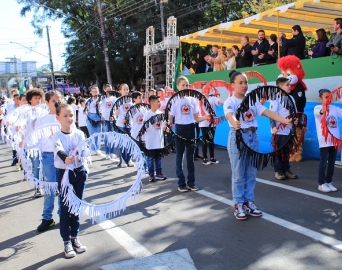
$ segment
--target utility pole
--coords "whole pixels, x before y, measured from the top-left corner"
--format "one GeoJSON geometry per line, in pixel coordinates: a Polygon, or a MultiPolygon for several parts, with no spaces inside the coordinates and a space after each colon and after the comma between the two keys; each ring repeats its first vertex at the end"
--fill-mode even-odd
{"type": "Polygon", "coordinates": [[[168,1],[166,0],[166,1],[164,0],[160,0],[160,6],[161,22],[161,26],[162,36],[162,40],[166,39],[165,38],[165,34],[164,21],[163,7],[163,3],[168,1]]]}
{"type": "Polygon", "coordinates": [[[47,33],[48,45],[49,50],[50,66],[51,72],[52,86],[53,91],[55,88],[55,79],[53,66],[52,55],[50,41],[49,32],[49,28],[50,27],[46,26],[47,33]]]}
{"type": "Polygon", "coordinates": [[[100,24],[101,36],[103,44],[103,48],[104,52],[105,62],[107,77],[107,81],[111,86],[112,84],[111,73],[110,68],[108,54],[108,49],[105,37],[105,32],[103,18],[102,13],[101,0],[98,0],[97,5],[98,3],[98,9],[100,24]]]}

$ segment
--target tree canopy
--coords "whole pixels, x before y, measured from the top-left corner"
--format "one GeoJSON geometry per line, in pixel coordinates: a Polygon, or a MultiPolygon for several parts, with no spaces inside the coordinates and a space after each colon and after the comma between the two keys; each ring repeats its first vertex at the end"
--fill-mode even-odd
{"type": "MultiPolygon", "coordinates": [[[[51,20],[62,19],[63,23],[62,33],[70,40],[66,45],[65,62],[65,70],[71,74],[71,80],[76,83],[88,84],[97,82],[102,84],[107,82],[97,4],[97,0],[89,1],[57,0],[36,0],[33,4],[32,0],[16,0],[23,5],[21,12],[23,16],[30,12],[34,12],[32,24],[37,34],[41,34],[46,21],[51,20]]],[[[155,26],[155,43],[162,41],[161,28],[160,9],[159,0],[102,0],[101,8],[103,13],[105,29],[112,79],[114,83],[127,83],[132,86],[145,77],[145,59],[143,55],[143,47],[146,41],[146,27],[155,26]]],[[[177,17],[177,35],[181,36],[204,29],[219,23],[234,20],[260,12],[262,8],[288,3],[289,1],[279,0],[275,1],[261,0],[233,0],[229,1],[223,0],[173,0],[163,4],[165,27],[168,16],[173,16],[177,17]]],[[[183,44],[182,53],[184,60],[188,63],[194,58],[199,49],[203,49],[196,45],[183,44]]]]}

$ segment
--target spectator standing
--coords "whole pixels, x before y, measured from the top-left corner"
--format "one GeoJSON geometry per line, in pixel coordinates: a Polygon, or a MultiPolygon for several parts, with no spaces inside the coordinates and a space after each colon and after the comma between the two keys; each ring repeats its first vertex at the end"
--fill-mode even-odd
{"type": "Polygon", "coordinates": [[[326,45],[327,48],[330,48],[330,54],[332,55],[341,54],[340,49],[341,51],[342,45],[341,47],[342,33],[342,18],[337,18],[334,20],[333,27],[335,32],[331,37],[330,39],[326,45]]]}
{"type": "Polygon", "coordinates": [[[326,46],[329,40],[326,33],[324,29],[321,28],[321,29],[316,30],[316,39],[318,43],[317,43],[313,49],[314,50],[309,49],[308,54],[310,56],[313,58],[323,57],[326,56],[330,55],[330,50],[326,46]]]}
{"type": "Polygon", "coordinates": [[[229,70],[236,69],[236,61],[235,56],[233,50],[234,49],[227,49],[226,52],[226,61],[224,62],[224,66],[225,70],[229,70]]]}
{"type": "Polygon", "coordinates": [[[205,73],[206,69],[206,61],[205,61],[203,52],[199,52],[198,54],[197,52],[197,59],[192,61],[192,68],[195,70],[195,74],[204,73],[205,73]]]}
{"type": "Polygon", "coordinates": [[[249,43],[249,37],[247,36],[242,36],[241,39],[241,45],[242,45],[241,49],[238,54],[236,62],[236,67],[238,68],[251,67],[253,63],[253,55],[251,54],[252,48],[252,47],[249,43]]]}
{"type": "Polygon", "coordinates": [[[223,70],[223,64],[225,60],[225,58],[222,52],[222,49],[218,49],[218,56],[215,58],[212,57],[208,55],[205,58],[206,61],[212,66],[213,66],[213,71],[219,71],[223,70]]]}
{"type": "Polygon", "coordinates": [[[268,53],[269,46],[269,42],[265,39],[265,31],[263,30],[259,30],[258,33],[258,39],[254,44],[251,52],[253,56],[253,62],[254,66],[262,65],[266,63],[265,55],[269,54],[268,53]]]}
{"type": "Polygon", "coordinates": [[[292,28],[292,32],[293,36],[292,39],[286,39],[282,34],[281,38],[282,46],[286,46],[287,48],[287,55],[294,55],[298,57],[300,59],[305,59],[304,52],[306,45],[306,41],[301,29],[302,28],[298,25],[294,25],[292,28]]]}
{"type": "Polygon", "coordinates": [[[275,34],[271,34],[269,38],[269,48],[267,53],[265,56],[266,64],[273,64],[277,62],[278,56],[278,48],[277,37],[275,34]]]}

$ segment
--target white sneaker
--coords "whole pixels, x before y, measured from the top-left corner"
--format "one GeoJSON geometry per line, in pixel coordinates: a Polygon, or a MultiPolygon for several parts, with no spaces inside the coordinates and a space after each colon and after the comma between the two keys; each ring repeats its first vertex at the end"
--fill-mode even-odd
{"type": "Polygon", "coordinates": [[[337,190],[337,188],[333,186],[332,182],[328,183],[325,184],[330,188],[330,189],[332,192],[336,192],[337,190]]]}
{"type": "Polygon", "coordinates": [[[21,171],[20,163],[19,165],[17,162],[15,170],[17,172],[21,171]]]}
{"type": "Polygon", "coordinates": [[[106,160],[109,160],[110,159],[110,155],[108,154],[106,154],[106,160]]]}
{"type": "Polygon", "coordinates": [[[318,188],[319,191],[326,192],[327,193],[332,191],[327,183],[321,185],[319,185],[318,188]]]}
{"type": "Polygon", "coordinates": [[[118,159],[118,158],[115,154],[111,154],[110,157],[110,159],[118,159]]]}
{"type": "Polygon", "coordinates": [[[102,154],[100,150],[96,150],[98,151],[95,151],[96,155],[101,156],[102,154]]]}
{"type": "Polygon", "coordinates": [[[130,161],[127,166],[130,167],[134,167],[136,165],[131,161],[130,161]]]}

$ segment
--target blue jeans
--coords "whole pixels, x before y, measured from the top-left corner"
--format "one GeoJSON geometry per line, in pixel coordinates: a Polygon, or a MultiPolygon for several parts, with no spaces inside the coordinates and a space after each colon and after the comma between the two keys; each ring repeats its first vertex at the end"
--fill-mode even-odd
{"type": "MultiPolygon", "coordinates": [[[[92,125],[88,118],[86,120],[89,133],[91,135],[95,133],[101,132],[102,128],[102,123],[100,122],[96,127],[92,125]]],[[[99,140],[97,136],[95,139],[95,145],[93,144],[91,144],[90,148],[92,151],[97,150],[101,149],[100,148],[101,139],[99,140]]],[[[91,114],[93,113],[88,113],[91,114]]]]}
{"type": "MultiPolygon", "coordinates": [[[[76,237],[79,231],[80,223],[80,217],[70,213],[68,207],[62,202],[61,209],[60,214],[60,234],[64,242],[65,241],[69,241],[70,237],[76,237]]],[[[87,177],[87,172],[83,166],[72,171],[69,171],[69,181],[72,185],[74,190],[77,197],[81,199],[83,198],[83,194],[87,177]]],[[[61,181],[63,177],[65,170],[58,169],[58,187],[61,192],[61,181]]],[[[60,192],[60,197],[61,201],[63,202],[63,198],[60,192]]]]}
{"type": "MultiPolygon", "coordinates": [[[[277,157],[276,156],[274,163],[274,168],[275,172],[282,173],[282,174],[290,170],[290,166],[289,159],[287,156],[286,160],[282,160],[277,157]]],[[[278,149],[285,145],[289,136],[287,135],[277,135],[278,137],[276,141],[276,146],[277,144],[278,149]]]]}
{"type": "MultiPolygon", "coordinates": [[[[57,174],[58,170],[54,167],[54,153],[52,152],[43,152],[42,155],[42,163],[43,167],[42,169],[44,181],[47,182],[57,183],[57,174]]],[[[48,220],[52,219],[54,206],[55,196],[55,194],[51,194],[49,195],[45,194],[44,198],[44,202],[42,218],[45,220],[48,220]]],[[[60,213],[60,198],[58,204],[59,205],[59,209],[58,209],[57,213],[60,213]]]]}
{"type": "Polygon", "coordinates": [[[154,176],[154,172],[156,171],[156,175],[158,175],[162,174],[161,162],[161,158],[160,157],[156,158],[148,157],[147,158],[148,171],[150,176],[154,176]],[[154,164],[156,168],[156,170],[154,170],[154,169],[154,164]]]}
{"type": "MultiPolygon", "coordinates": [[[[195,177],[194,156],[194,152],[195,148],[194,144],[189,144],[191,143],[186,144],[186,142],[176,137],[175,141],[176,149],[176,174],[178,178],[178,186],[185,186],[185,177],[183,171],[183,160],[185,149],[186,151],[186,157],[188,174],[187,179],[187,185],[192,187],[195,183],[195,177]]],[[[180,136],[187,139],[195,139],[195,124],[190,124],[184,125],[176,124],[175,129],[176,127],[176,133],[180,136]]]]}
{"type": "MultiPolygon", "coordinates": [[[[110,154],[114,154],[114,145],[112,146],[109,144],[108,143],[107,136],[105,136],[104,139],[105,153],[106,155],[110,154]]],[[[114,130],[112,125],[110,121],[105,121],[107,120],[103,121],[103,127],[102,125],[103,131],[104,132],[112,132],[114,130]]]]}
{"type": "Polygon", "coordinates": [[[337,152],[335,148],[336,147],[331,146],[329,147],[324,147],[320,148],[320,158],[318,176],[318,184],[321,185],[325,183],[331,183],[334,172],[334,168],[337,152]]]}
{"type": "Polygon", "coordinates": [[[32,164],[32,173],[35,178],[39,180],[40,168],[40,161],[38,156],[36,157],[30,157],[30,160],[32,164]]]}
{"type": "MultiPolygon", "coordinates": [[[[241,204],[245,202],[254,202],[254,190],[256,183],[256,179],[257,169],[254,167],[248,164],[248,157],[245,155],[240,157],[240,153],[237,148],[236,137],[236,132],[234,128],[230,128],[227,146],[229,156],[231,165],[232,177],[232,190],[233,200],[235,204],[241,204]]],[[[247,131],[242,133],[243,141],[252,149],[258,151],[259,143],[259,138],[257,132],[247,131]]]]}
{"type": "MultiPolygon", "coordinates": [[[[123,159],[124,161],[124,162],[128,165],[130,161],[131,157],[131,154],[127,151],[128,150],[122,147],[120,147],[120,158],[119,165],[121,165],[123,159]]],[[[128,130],[129,133],[130,131],[130,129],[124,129],[123,127],[119,127],[118,125],[118,128],[122,131],[126,132],[128,130]]]]}

